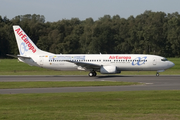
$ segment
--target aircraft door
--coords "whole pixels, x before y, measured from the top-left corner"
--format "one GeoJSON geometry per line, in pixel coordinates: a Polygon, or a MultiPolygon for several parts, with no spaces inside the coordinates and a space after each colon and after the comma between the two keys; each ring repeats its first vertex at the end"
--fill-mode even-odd
{"type": "Polygon", "coordinates": [[[153,65],[156,65],[156,58],[153,58],[153,65]]]}
{"type": "Polygon", "coordinates": [[[43,60],[44,62],[43,56],[39,56],[40,59],[39,64],[42,68],[43,65],[43,60]]]}
{"type": "Polygon", "coordinates": [[[111,61],[111,63],[115,63],[115,60],[113,59],[109,61],[111,61]]]}

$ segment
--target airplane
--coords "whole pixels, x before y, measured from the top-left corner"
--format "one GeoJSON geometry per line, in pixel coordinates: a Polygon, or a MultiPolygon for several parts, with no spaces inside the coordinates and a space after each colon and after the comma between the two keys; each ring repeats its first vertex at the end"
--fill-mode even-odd
{"type": "Polygon", "coordinates": [[[173,67],[175,64],[172,62],[163,57],[155,55],[139,54],[55,54],[41,50],[37,47],[22,29],[19,25],[14,25],[13,28],[18,47],[20,55],[12,55],[6,54],[9,56],[18,58],[19,61],[26,63],[32,66],[36,66],[49,69],[56,70],[78,70],[89,71],[89,72],[88,76],[92,77],[97,75],[97,72],[100,72],[102,74],[114,74],[121,73],[121,71],[157,71],[156,76],[159,76],[159,72],[162,72],[169,68],[173,67]]]}

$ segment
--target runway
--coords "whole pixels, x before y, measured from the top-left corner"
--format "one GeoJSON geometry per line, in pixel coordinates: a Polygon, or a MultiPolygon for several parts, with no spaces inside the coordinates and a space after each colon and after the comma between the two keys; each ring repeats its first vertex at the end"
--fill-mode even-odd
{"type": "Polygon", "coordinates": [[[0,82],[10,82],[15,81],[13,82],[20,81],[116,81],[135,82],[139,82],[144,83],[144,85],[140,85],[122,86],[107,86],[87,87],[69,87],[51,88],[35,88],[15,89],[0,89],[0,94],[10,94],[29,93],[58,93],[77,92],[91,92],[120,91],[133,91],[152,90],[180,90],[180,77],[179,75],[175,76],[158,76],[160,77],[152,76],[123,76],[117,75],[119,76],[99,76],[95,77],[81,76],[0,76],[0,82]]]}

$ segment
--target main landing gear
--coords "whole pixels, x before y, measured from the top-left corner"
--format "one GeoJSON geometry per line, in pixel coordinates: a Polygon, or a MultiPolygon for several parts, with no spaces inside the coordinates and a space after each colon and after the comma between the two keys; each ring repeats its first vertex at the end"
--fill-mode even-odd
{"type": "Polygon", "coordinates": [[[97,74],[95,71],[92,71],[88,74],[90,78],[91,77],[98,75],[97,74]]]}
{"type": "Polygon", "coordinates": [[[159,73],[157,71],[156,76],[159,77],[159,73]]]}

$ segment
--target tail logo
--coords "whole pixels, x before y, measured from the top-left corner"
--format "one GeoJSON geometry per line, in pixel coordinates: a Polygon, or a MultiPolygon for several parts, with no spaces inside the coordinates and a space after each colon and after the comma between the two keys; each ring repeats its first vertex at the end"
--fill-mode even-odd
{"type": "Polygon", "coordinates": [[[20,48],[20,52],[22,56],[25,52],[29,51],[28,50],[27,47],[28,46],[24,44],[26,43],[22,42],[20,48]]]}
{"type": "MultiPolygon", "coordinates": [[[[21,36],[21,40],[25,41],[21,43],[21,47],[22,45],[24,49],[24,51],[20,51],[24,54],[25,51],[29,51],[25,48],[28,47],[30,51],[31,49],[34,54],[36,51],[36,50],[33,45],[32,45],[28,39],[27,35],[24,33],[23,32],[20,28],[19,28],[15,30],[19,36],[20,38],[21,36]],[[26,43],[26,47],[25,45],[26,43]],[[23,43],[24,43],[24,44],[23,45],[23,43]]],[[[20,49],[21,49],[21,48],[20,47],[20,49]]]]}

